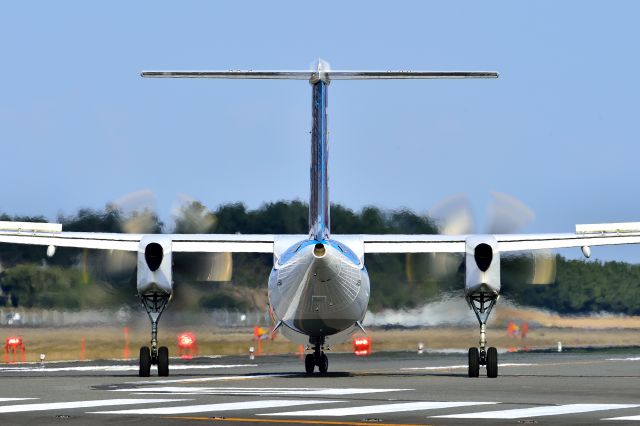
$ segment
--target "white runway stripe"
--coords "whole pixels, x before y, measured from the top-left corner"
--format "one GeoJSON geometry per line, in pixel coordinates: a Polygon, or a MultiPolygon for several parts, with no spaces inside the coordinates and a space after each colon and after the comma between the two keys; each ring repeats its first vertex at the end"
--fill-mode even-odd
{"type": "Polygon", "coordinates": [[[262,401],[252,401],[198,405],[141,409],[135,409],[112,411],[93,412],[93,414],[119,414],[168,415],[194,413],[227,411],[238,410],[271,408],[317,404],[336,403],[341,401],[317,400],[266,400],[262,401]]]}
{"type": "Polygon", "coordinates": [[[39,399],[37,398],[23,398],[17,397],[19,398],[0,398],[0,402],[18,401],[25,400],[30,400],[39,399]]]}
{"type": "Polygon", "coordinates": [[[159,380],[149,380],[125,382],[127,384],[159,384],[182,383],[193,383],[215,381],[240,380],[253,379],[259,379],[277,377],[287,377],[292,375],[289,373],[287,374],[266,374],[250,375],[234,376],[212,377],[190,378],[177,379],[159,380]]]}
{"type": "Polygon", "coordinates": [[[197,394],[216,395],[220,394],[249,395],[275,395],[306,396],[350,395],[374,393],[403,391],[412,389],[390,389],[368,388],[256,388],[234,387],[141,387],[135,388],[114,389],[115,392],[124,392],[140,394],[177,394],[184,395],[197,394]]]}
{"type": "Polygon", "coordinates": [[[637,416],[629,416],[619,417],[600,419],[603,420],[612,420],[631,421],[640,421],[640,415],[635,415],[637,416]]]}
{"type": "Polygon", "coordinates": [[[316,410],[296,411],[279,413],[265,414],[257,414],[261,416],[308,416],[331,417],[369,414],[380,413],[388,413],[438,409],[469,406],[491,404],[495,404],[495,402],[411,402],[409,403],[401,403],[364,406],[316,410]]]}
{"type": "Polygon", "coordinates": [[[172,402],[185,401],[185,399],[112,399],[110,400],[95,400],[81,401],[50,403],[26,404],[4,406],[0,406],[0,413],[14,413],[23,412],[42,411],[62,409],[86,408],[121,405],[150,404],[153,403],[172,402]]]}
{"type": "Polygon", "coordinates": [[[527,417],[534,417],[582,413],[597,411],[639,407],[639,404],[569,404],[565,405],[557,405],[508,410],[481,412],[460,414],[431,416],[439,418],[454,418],[485,419],[515,419],[527,417]]]}
{"type": "Polygon", "coordinates": [[[640,361],[640,357],[629,357],[625,358],[609,358],[605,360],[609,361],[640,361]]]}
{"type": "MultiPolygon", "coordinates": [[[[0,372],[70,372],[74,371],[79,372],[106,372],[120,371],[124,372],[129,371],[139,371],[139,365],[95,365],[97,366],[53,367],[28,366],[16,367],[0,367],[0,372]]],[[[228,368],[251,367],[257,367],[257,364],[237,364],[233,365],[217,364],[181,364],[177,365],[170,365],[171,371],[180,370],[215,369],[228,368]]]]}
{"type": "MultiPolygon", "coordinates": [[[[414,367],[410,368],[401,368],[400,370],[436,370],[459,369],[467,369],[468,365],[463,365],[439,366],[414,367]]],[[[506,367],[535,366],[539,364],[525,363],[503,363],[498,365],[501,367],[506,367]]]]}

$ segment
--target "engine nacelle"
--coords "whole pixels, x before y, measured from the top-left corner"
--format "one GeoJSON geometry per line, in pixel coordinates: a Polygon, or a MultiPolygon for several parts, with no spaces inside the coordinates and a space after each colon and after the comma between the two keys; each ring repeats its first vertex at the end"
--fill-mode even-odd
{"type": "Polygon", "coordinates": [[[500,255],[497,240],[491,236],[471,236],[466,239],[466,244],[465,265],[466,269],[465,278],[465,295],[468,296],[475,294],[485,293],[498,295],[501,287],[500,278],[500,255]]]}
{"type": "Polygon", "coordinates": [[[153,294],[156,293],[171,295],[172,291],[172,241],[169,237],[165,237],[157,235],[150,235],[142,238],[139,244],[137,260],[137,290],[139,295],[153,294]]]}

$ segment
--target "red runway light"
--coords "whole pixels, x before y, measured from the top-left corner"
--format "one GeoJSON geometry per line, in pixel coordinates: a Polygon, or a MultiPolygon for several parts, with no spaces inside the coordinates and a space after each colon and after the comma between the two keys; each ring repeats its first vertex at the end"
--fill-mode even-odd
{"type": "Polygon", "coordinates": [[[197,351],[196,338],[194,334],[190,332],[186,332],[178,335],[178,355],[183,359],[191,359],[197,355],[197,351]]]}
{"type": "Polygon", "coordinates": [[[6,340],[6,345],[11,346],[18,346],[22,345],[22,339],[19,337],[8,337],[6,340]]]}
{"type": "Polygon", "coordinates": [[[192,347],[195,343],[195,336],[191,333],[184,333],[178,336],[178,347],[183,348],[187,349],[192,347]]]}
{"type": "Polygon", "coordinates": [[[354,354],[357,356],[363,356],[371,354],[371,339],[368,337],[358,337],[353,339],[354,354]]]}

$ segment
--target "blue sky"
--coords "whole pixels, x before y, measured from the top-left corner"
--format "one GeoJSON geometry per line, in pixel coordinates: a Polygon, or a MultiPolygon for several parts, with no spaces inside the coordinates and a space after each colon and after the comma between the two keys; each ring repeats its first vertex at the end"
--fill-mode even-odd
{"type": "MultiPolygon", "coordinates": [[[[97,208],[134,190],[149,189],[156,192],[161,215],[167,217],[177,194],[186,193],[213,208],[224,202],[242,201],[252,208],[272,200],[308,199],[310,87],[303,81],[142,80],[138,73],[144,69],[306,69],[319,56],[338,69],[497,70],[502,75],[499,80],[332,82],[329,92],[331,200],[355,209],[371,204],[387,208],[407,207],[422,213],[450,195],[467,193],[481,223],[492,190],[515,196],[534,209],[537,219],[524,230],[531,232],[571,232],[575,223],[640,221],[640,190],[637,186],[640,84],[634,73],[640,68],[638,52],[640,4],[632,2],[543,1],[529,2],[267,2],[37,2],[23,1],[3,3],[0,13],[0,137],[4,159],[1,169],[0,210],[12,214],[45,214],[53,220],[59,212],[71,214],[81,207],[97,208]]],[[[596,257],[640,261],[639,249],[593,249],[596,257]]]]}

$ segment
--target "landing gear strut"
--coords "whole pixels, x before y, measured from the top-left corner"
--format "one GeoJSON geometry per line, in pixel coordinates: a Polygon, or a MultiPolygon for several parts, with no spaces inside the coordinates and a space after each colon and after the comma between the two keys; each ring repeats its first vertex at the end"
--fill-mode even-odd
{"type": "Polygon", "coordinates": [[[499,295],[491,293],[479,293],[467,297],[467,301],[477,317],[480,327],[480,335],[479,348],[470,348],[468,354],[468,377],[478,377],[480,364],[486,366],[487,377],[495,379],[498,375],[498,360],[497,349],[493,347],[486,348],[486,323],[490,314],[498,299],[499,295]]]}
{"type": "Polygon", "coordinates": [[[327,373],[328,369],[328,358],[323,350],[325,339],[324,337],[310,337],[310,343],[314,345],[314,354],[307,354],[305,358],[305,370],[307,374],[313,374],[316,365],[318,366],[319,372],[323,374],[327,373]]]}
{"type": "Polygon", "coordinates": [[[169,355],[168,348],[164,346],[158,348],[157,333],[157,328],[159,320],[170,299],[170,295],[154,293],[153,294],[141,295],[141,301],[148,315],[151,322],[151,348],[144,346],[140,348],[139,373],[139,377],[149,377],[151,365],[157,365],[159,376],[169,376],[169,355]]]}

